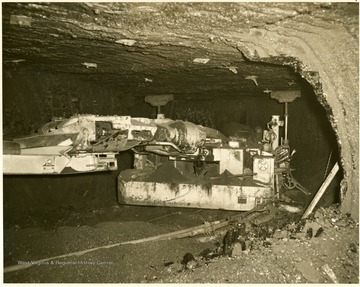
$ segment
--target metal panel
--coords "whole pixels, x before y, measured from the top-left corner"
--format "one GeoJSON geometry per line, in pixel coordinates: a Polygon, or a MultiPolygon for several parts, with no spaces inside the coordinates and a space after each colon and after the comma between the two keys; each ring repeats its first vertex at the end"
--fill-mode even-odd
{"type": "Polygon", "coordinates": [[[266,184],[273,185],[274,175],[274,157],[262,156],[254,156],[253,167],[253,171],[255,174],[253,178],[255,180],[260,181],[266,184]]]}
{"type": "Polygon", "coordinates": [[[224,148],[214,148],[213,150],[214,160],[216,161],[220,161],[219,166],[219,172],[220,174],[227,170],[232,173],[235,174],[242,174],[243,172],[243,149],[239,149],[233,148],[234,149],[224,148]]]}
{"type": "Polygon", "coordinates": [[[60,156],[46,155],[42,156],[36,155],[3,155],[3,173],[6,174],[52,174],[59,173],[66,165],[70,160],[64,156],[60,156]]]}
{"type": "Polygon", "coordinates": [[[118,195],[119,203],[125,204],[138,205],[168,206],[179,207],[218,209],[234,210],[243,211],[250,210],[260,203],[270,198],[275,194],[271,187],[249,186],[237,186],[215,185],[210,186],[191,184],[181,184],[131,181],[126,182],[120,180],[118,186],[118,195]]]}
{"type": "Polygon", "coordinates": [[[111,154],[86,154],[79,156],[73,156],[71,157],[67,156],[45,155],[3,155],[3,174],[62,174],[65,168],[72,168],[65,173],[75,173],[101,171],[117,170],[117,160],[115,154],[109,153],[111,154]]]}

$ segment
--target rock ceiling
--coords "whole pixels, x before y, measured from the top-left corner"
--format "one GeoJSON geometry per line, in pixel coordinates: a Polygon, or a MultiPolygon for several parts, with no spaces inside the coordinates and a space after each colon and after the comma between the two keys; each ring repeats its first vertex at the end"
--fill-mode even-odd
{"type": "MultiPolygon", "coordinates": [[[[185,97],[232,96],[249,96],[264,95],[263,91],[268,89],[275,90],[299,89],[299,76],[289,67],[248,61],[241,52],[237,43],[242,41],[239,31],[246,31],[251,34],[256,27],[269,27],[283,23],[293,18],[311,14],[319,18],[325,10],[337,14],[335,4],[317,4],[299,3],[295,4],[255,3],[85,3],[57,3],[3,3],[3,63],[6,68],[25,68],[53,73],[67,73],[79,78],[98,82],[135,95],[171,93],[185,97]]],[[[261,32],[255,32],[257,37],[262,37],[261,32]]]]}
{"type": "MultiPolygon", "coordinates": [[[[86,79],[139,95],[169,93],[186,97],[224,96],[224,94],[233,96],[262,95],[265,89],[298,89],[298,76],[288,67],[250,62],[246,60],[235,44],[228,40],[232,33],[236,36],[236,28],[249,28],[262,22],[252,18],[251,10],[241,13],[242,5],[233,3],[225,5],[193,3],[185,4],[155,3],[58,3],[5,3],[3,7],[3,60],[5,67],[26,67],[36,71],[72,74],[80,79],[86,79]]],[[[277,14],[272,21],[293,15],[289,10],[277,14]]],[[[262,21],[267,21],[268,14],[264,13],[262,21]]]]}

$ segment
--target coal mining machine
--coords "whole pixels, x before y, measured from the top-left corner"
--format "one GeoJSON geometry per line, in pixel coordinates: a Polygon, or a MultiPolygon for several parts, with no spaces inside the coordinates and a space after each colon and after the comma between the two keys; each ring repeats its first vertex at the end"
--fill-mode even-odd
{"type": "Polygon", "coordinates": [[[187,121],[167,119],[161,112],[161,107],[172,99],[172,95],[146,96],[145,101],[158,108],[157,117],[153,119],[138,117],[120,116],[78,115],[67,118],[55,118],[45,124],[33,135],[3,141],[3,174],[42,175],[54,175],[99,172],[117,170],[117,154],[131,149],[134,157],[132,168],[121,171],[118,176],[117,195],[119,204],[220,209],[246,211],[280,194],[281,189],[298,189],[307,192],[291,175],[290,160],[295,151],[290,150],[288,139],[280,137],[280,128],[286,128],[287,118],[285,114],[285,121],[281,121],[279,115],[272,115],[264,130],[257,128],[252,131],[230,137],[225,136],[218,130],[187,121]]]}

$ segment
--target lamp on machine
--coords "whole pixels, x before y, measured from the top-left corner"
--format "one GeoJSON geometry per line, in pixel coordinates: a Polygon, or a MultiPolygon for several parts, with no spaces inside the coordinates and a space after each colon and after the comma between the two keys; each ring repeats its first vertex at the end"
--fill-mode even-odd
{"type": "Polygon", "coordinates": [[[164,119],[165,117],[165,115],[161,113],[161,107],[166,105],[169,102],[173,100],[173,94],[162,94],[158,95],[149,95],[145,96],[145,102],[149,103],[150,105],[158,107],[157,108],[157,119],[164,119]]]}
{"type": "Polygon", "coordinates": [[[284,138],[281,143],[281,144],[288,145],[289,142],[288,137],[288,116],[289,118],[288,111],[288,103],[292,102],[297,98],[301,96],[301,91],[299,90],[290,90],[284,91],[286,90],[282,91],[271,91],[270,95],[272,99],[276,99],[279,103],[284,103],[285,105],[285,112],[284,116],[285,124],[285,133],[284,138]]]}

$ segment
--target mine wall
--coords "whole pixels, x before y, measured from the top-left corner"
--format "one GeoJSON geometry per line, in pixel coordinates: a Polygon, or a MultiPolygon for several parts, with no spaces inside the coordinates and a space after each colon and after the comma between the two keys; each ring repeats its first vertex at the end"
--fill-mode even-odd
{"type": "MultiPolygon", "coordinates": [[[[358,37],[356,29],[348,29],[339,23],[335,22],[325,24],[321,19],[312,18],[308,23],[293,21],[287,22],[280,26],[276,25],[271,29],[265,31],[254,28],[248,37],[250,45],[241,45],[240,50],[251,60],[263,60],[274,63],[281,62],[293,65],[300,75],[308,81],[314,89],[316,97],[327,111],[327,116],[336,134],[341,158],[340,162],[344,170],[344,179],[341,186],[342,211],[352,213],[357,219],[359,215],[359,175],[358,171],[359,165],[358,141],[359,129],[358,121],[359,109],[358,46],[358,37]],[[250,36],[251,34],[260,35],[263,37],[250,36]]],[[[357,8],[353,7],[355,14],[357,8]]]]}

